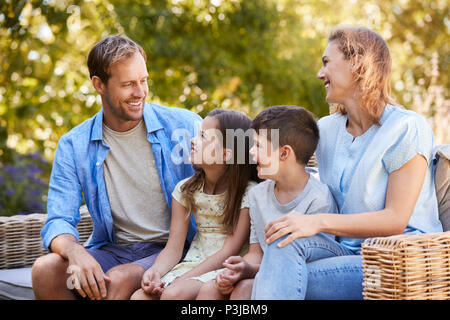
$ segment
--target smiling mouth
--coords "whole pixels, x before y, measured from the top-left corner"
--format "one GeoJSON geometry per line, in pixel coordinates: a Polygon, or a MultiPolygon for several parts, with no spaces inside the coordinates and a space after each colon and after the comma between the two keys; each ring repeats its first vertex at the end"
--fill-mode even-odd
{"type": "Polygon", "coordinates": [[[330,83],[330,81],[329,80],[325,80],[324,83],[325,88],[328,88],[330,83]]]}
{"type": "Polygon", "coordinates": [[[140,106],[141,108],[143,102],[141,101],[135,101],[133,102],[129,101],[131,102],[126,102],[131,108],[132,109],[136,110],[140,109],[140,106]]]}

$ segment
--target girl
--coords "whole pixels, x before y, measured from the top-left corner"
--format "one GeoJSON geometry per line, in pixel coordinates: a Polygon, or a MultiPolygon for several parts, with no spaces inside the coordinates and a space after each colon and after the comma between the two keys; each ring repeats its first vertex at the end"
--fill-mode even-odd
{"type": "Polygon", "coordinates": [[[256,166],[249,163],[249,138],[245,133],[251,126],[251,119],[241,113],[231,110],[215,109],[203,121],[198,135],[190,141],[192,145],[190,159],[197,171],[193,176],[178,183],[173,191],[172,218],[168,242],[151,267],[144,274],[141,283],[141,288],[132,295],[131,299],[195,299],[203,282],[214,279],[226,258],[240,253],[244,249],[249,236],[250,222],[248,210],[247,192],[257,179],[256,166]],[[183,261],[176,265],[181,258],[188,228],[190,212],[193,212],[198,230],[183,261]],[[244,136],[244,140],[238,138],[241,132],[244,136]]]}

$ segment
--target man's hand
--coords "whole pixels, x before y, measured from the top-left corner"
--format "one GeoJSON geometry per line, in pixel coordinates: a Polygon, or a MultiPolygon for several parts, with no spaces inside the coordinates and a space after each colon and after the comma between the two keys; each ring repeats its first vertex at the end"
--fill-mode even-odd
{"type": "Polygon", "coordinates": [[[83,298],[87,296],[92,300],[106,298],[107,292],[106,285],[106,281],[111,281],[109,277],[104,273],[100,265],[93,256],[89,254],[84,247],[78,244],[73,244],[67,252],[67,254],[69,265],[67,272],[71,274],[67,282],[68,288],[71,289],[75,288],[77,291],[83,298]]]}

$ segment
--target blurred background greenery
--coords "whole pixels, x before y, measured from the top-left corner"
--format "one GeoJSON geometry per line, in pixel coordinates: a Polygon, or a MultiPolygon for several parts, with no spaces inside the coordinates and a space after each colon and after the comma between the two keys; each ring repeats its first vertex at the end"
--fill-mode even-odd
{"type": "Polygon", "coordinates": [[[448,0],[376,0],[372,1],[336,0],[154,0],[129,1],[107,0],[47,0],[43,1],[8,0],[0,2],[0,216],[41,210],[34,201],[38,198],[45,204],[49,172],[59,137],[98,111],[102,104],[91,84],[86,64],[87,53],[93,44],[107,35],[123,33],[142,45],[148,56],[147,64],[150,76],[148,100],[160,104],[187,108],[204,116],[212,109],[217,107],[237,109],[252,117],[267,106],[279,104],[296,104],[307,108],[319,118],[329,113],[329,106],[324,100],[325,92],[322,84],[316,77],[331,28],[339,24],[363,25],[374,29],[388,42],[393,58],[392,88],[396,100],[406,108],[413,109],[427,117],[434,131],[437,144],[450,143],[449,126],[449,64],[450,24],[448,0]]]}

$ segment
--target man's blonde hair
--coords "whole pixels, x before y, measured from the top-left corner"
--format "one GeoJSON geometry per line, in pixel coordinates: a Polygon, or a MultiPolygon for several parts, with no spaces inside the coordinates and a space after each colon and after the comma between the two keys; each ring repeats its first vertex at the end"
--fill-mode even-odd
{"type": "Polygon", "coordinates": [[[96,43],[90,51],[88,56],[87,63],[89,70],[91,80],[93,76],[98,76],[106,85],[110,75],[110,67],[115,63],[131,56],[138,52],[142,55],[146,62],[146,55],[142,47],[124,35],[113,35],[105,38],[96,43]]]}
{"type": "MultiPolygon", "coordinates": [[[[391,66],[392,62],[389,50],[386,43],[379,34],[365,27],[340,26],[331,31],[328,42],[337,41],[339,50],[343,53],[345,59],[350,61],[352,68],[353,78],[357,87],[360,91],[360,103],[362,108],[364,108],[375,122],[379,123],[383,109],[386,103],[395,104],[394,100],[391,96],[391,66]]],[[[346,114],[345,108],[342,105],[338,105],[336,111],[346,114]]]]}

